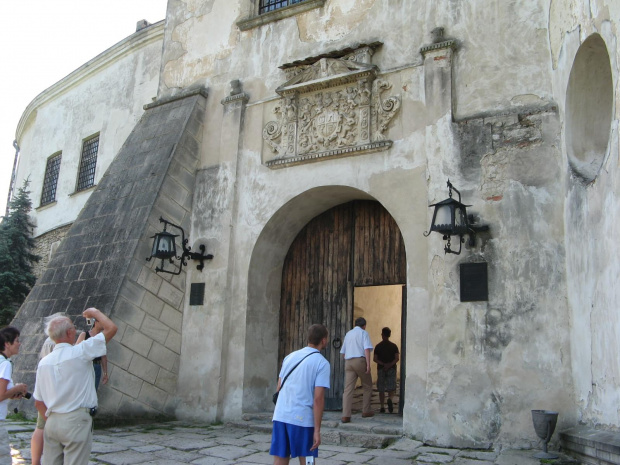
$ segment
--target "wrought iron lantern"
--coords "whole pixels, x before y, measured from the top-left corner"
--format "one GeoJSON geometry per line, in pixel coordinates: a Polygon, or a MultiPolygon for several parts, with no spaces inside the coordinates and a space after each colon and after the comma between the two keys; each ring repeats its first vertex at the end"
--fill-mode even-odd
{"type": "Polygon", "coordinates": [[[204,267],[204,260],[212,260],[213,254],[205,254],[205,245],[199,245],[200,253],[190,251],[191,247],[187,246],[189,239],[185,237],[185,233],[183,228],[168,221],[160,217],[160,222],[164,223],[164,228],[162,232],[157,233],[151,237],[153,241],[151,256],[145,259],[149,262],[152,258],[161,259],[161,267],[156,267],[154,271],[176,275],[181,273],[183,266],[187,266],[187,259],[195,260],[199,260],[200,264],[197,265],[197,269],[201,272],[204,267]],[[176,238],[180,235],[171,233],[166,230],[168,226],[176,228],[181,231],[181,240],[183,252],[180,256],[177,256],[176,243],[176,238]],[[165,260],[174,265],[174,259],[179,260],[179,267],[177,271],[171,271],[165,270],[165,260]]]}
{"type": "Polygon", "coordinates": [[[467,214],[467,207],[472,205],[466,205],[461,202],[461,194],[448,179],[447,186],[449,189],[449,198],[437,203],[428,206],[435,208],[431,225],[429,231],[425,232],[424,236],[428,237],[432,231],[440,233],[447,242],[444,248],[444,252],[459,255],[462,249],[462,245],[465,241],[464,235],[469,235],[469,245],[474,247],[476,232],[481,231],[488,230],[488,226],[473,226],[473,216],[467,214]],[[459,250],[454,252],[451,248],[451,236],[459,236],[459,250]],[[452,198],[453,190],[460,196],[458,201],[452,198]]]}

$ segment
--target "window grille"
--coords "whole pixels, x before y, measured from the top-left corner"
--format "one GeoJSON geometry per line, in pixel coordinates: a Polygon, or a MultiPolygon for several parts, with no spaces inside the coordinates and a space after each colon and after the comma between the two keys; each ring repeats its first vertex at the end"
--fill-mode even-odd
{"type": "Polygon", "coordinates": [[[62,154],[59,153],[48,158],[44,178],[40,204],[42,206],[54,202],[56,198],[56,191],[62,154]]]}
{"type": "Polygon", "coordinates": [[[80,191],[88,188],[94,185],[95,172],[99,142],[99,135],[98,135],[90,139],[84,141],[80,163],[77,186],[75,191],[80,191]]]}
{"type": "Polygon", "coordinates": [[[259,14],[262,14],[268,12],[294,4],[300,3],[305,0],[261,0],[259,8],[259,14]]]}

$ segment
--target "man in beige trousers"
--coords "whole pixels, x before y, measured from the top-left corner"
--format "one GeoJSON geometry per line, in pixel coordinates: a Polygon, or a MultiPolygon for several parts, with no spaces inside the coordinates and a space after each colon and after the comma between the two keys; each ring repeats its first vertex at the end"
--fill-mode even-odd
{"type": "Polygon", "coordinates": [[[117,331],[117,326],[102,312],[94,308],[89,308],[82,313],[85,318],[91,318],[102,324],[103,332],[75,346],[76,336],[76,328],[68,317],[60,316],[51,319],[47,326],[47,333],[56,344],[52,352],[41,360],[38,365],[34,395],[36,409],[45,417],[43,461],[43,465],[83,465],[88,463],[92,444],[92,416],[96,413],[97,399],[95,388],[95,377],[92,365],[92,359],[106,354],[106,343],[112,339],[117,331]]]}
{"type": "Polygon", "coordinates": [[[366,320],[361,317],[355,320],[355,327],[346,334],[344,340],[340,353],[342,354],[345,360],[345,378],[343,398],[343,407],[342,422],[347,423],[351,421],[351,414],[353,395],[358,376],[361,380],[363,389],[363,402],[362,417],[372,417],[374,414],[371,409],[372,381],[370,360],[370,352],[373,348],[369,334],[365,331],[366,325],[366,320]]]}

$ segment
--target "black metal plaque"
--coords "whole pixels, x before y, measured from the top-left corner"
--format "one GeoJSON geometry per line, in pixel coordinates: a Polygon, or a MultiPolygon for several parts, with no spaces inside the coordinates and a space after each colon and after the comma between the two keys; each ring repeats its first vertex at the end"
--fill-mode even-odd
{"type": "Polygon", "coordinates": [[[488,277],[487,262],[482,262],[480,263],[466,263],[460,264],[460,298],[461,302],[481,301],[488,301],[488,277]]]}
{"type": "Polygon", "coordinates": [[[204,303],[205,287],[205,283],[191,283],[190,294],[190,299],[189,306],[203,305],[204,303]]]}

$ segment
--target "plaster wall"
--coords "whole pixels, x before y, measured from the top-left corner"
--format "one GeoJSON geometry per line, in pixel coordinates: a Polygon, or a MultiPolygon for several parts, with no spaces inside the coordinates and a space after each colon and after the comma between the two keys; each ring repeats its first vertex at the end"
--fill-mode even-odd
{"type": "Polygon", "coordinates": [[[26,109],[20,121],[16,136],[20,149],[20,159],[16,180],[18,186],[29,177],[31,196],[35,209],[32,216],[36,226],[34,232],[35,237],[55,228],[59,225],[74,222],[93,189],[75,192],[83,141],[99,133],[99,147],[95,177],[96,185],[143,113],[143,106],[156,97],[159,74],[164,25],[162,21],[136,33],[107,50],[37,96],[26,109]],[[39,208],[47,159],[58,152],[62,152],[55,202],[39,208]]]}
{"type": "Polygon", "coordinates": [[[179,371],[179,380],[215,380],[193,405],[192,415],[209,419],[268,409],[276,381],[279,295],[283,257],[298,231],[312,218],[331,207],[356,198],[375,198],[391,213],[400,228],[407,248],[408,278],[406,386],[403,426],[406,432],[428,442],[445,445],[487,447],[496,442],[533,446],[530,409],[540,408],[561,410],[560,427],[575,422],[565,272],[563,195],[558,108],[553,99],[545,2],[498,2],[490,7],[480,1],[463,7],[460,2],[431,2],[329,1],[323,7],[241,33],[229,21],[251,16],[251,2],[229,2],[225,11],[219,1],[188,2],[170,1],[159,95],[174,94],[184,88],[207,84],[210,91],[202,150],[205,186],[194,200],[192,233],[224,250],[200,276],[191,270],[188,280],[205,280],[214,289],[203,309],[187,308],[185,318],[201,317],[213,322],[205,334],[183,337],[184,354],[205,353],[205,340],[214,340],[217,347],[202,365],[179,371]],[[371,59],[403,102],[385,135],[394,142],[390,150],[275,170],[267,168],[262,132],[277,102],[276,88],[286,80],[278,65],[377,39],[384,42],[371,59]],[[444,255],[441,236],[422,237],[431,220],[428,204],[446,198],[448,177],[460,190],[466,203],[491,230],[460,256],[444,255]],[[489,302],[460,303],[458,263],[482,260],[489,262],[489,302]],[[219,101],[229,93],[228,81],[240,79],[250,99],[244,111],[238,143],[232,145],[220,135],[231,130],[219,101]],[[458,39],[456,51],[419,52],[432,28],[445,25],[446,36],[458,39]],[[479,24],[494,24],[489,34],[479,24]]]}
{"type": "MultiPolygon", "coordinates": [[[[620,50],[617,43],[620,6],[614,2],[595,1],[587,3],[564,1],[553,1],[550,10],[550,36],[554,61],[553,84],[555,93],[561,96],[569,86],[570,74],[579,51],[585,41],[592,38],[603,43],[608,55],[608,65],[611,69],[611,91],[613,98],[610,123],[601,110],[599,120],[609,132],[607,145],[591,157],[600,157],[602,165],[593,181],[588,181],[569,167],[569,133],[571,128],[567,121],[571,110],[564,98],[557,99],[564,120],[562,138],[563,171],[562,178],[565,188],[566,268],[570,325],[572,367],[578,420],[588,424],[618,430],[620,423],[618,379],[618,355],[620,348],[617,303],[620,296],[617,284],[620,273],[615,238],[620,231],[617,194],[619,186],[618,165],[619,154],[618,125],[620,110],[618,106],[620,50]]],[[[596,69],[605,67],[597,64],[596,69]]]]}
{"type": "Polygon", "coordinates": [[[196,86],[223,86],[233,79],[240,79],[254,101],[272,97],[274,89],[283,82],[280,65],[357,44],[379,41],[385,43],[376,53],[372,61],[384,70],[421,65],[423,60],[419,48],[428,43],[431,30],[439,26],[445,27],[446,37],[458,39],[459,55],[454,64],[459,79],[454,82],[456,113],[457,117],[550,101],[551,87],[548,68],[539,64],[550,60],[547,25],[547,1],[535,0],[498,2],[443,0],[436,2],[400,0],[328,0],[323,7],[241,32],[235,22],[256,15],[258,1],[186,0],[172,0],[168,2],[167,22],[159,94],[163,96],[196,86]]]}

